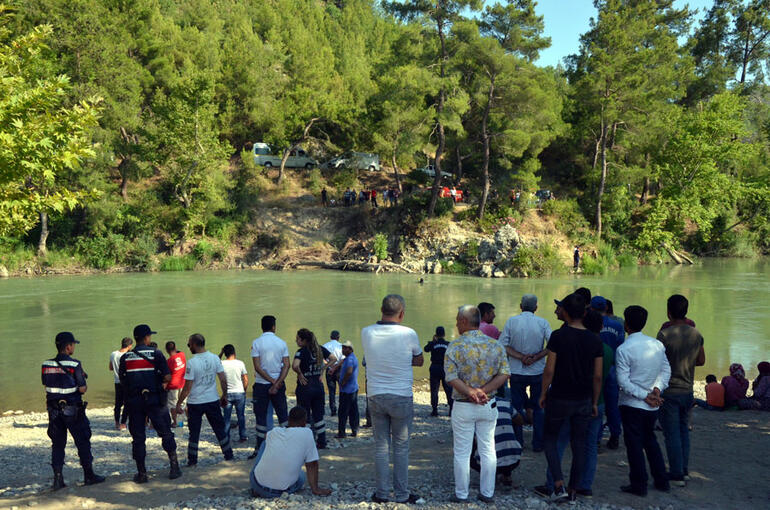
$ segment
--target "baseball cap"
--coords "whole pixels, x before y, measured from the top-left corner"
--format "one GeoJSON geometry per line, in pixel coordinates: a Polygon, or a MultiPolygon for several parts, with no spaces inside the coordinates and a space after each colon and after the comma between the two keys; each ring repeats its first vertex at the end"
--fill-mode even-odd
{"type": "Polygon", "coordinates": [[[56,335],[55,340],[55,344],[58,346],[62,346],[67,345],[72,343],[79,344],[80,342],[75,339],[74,335],[70,332],[61,332],[56,335]]]}
{"type": "Polygon", "coordinates": [[[340,332],[336,330],[333,330],[330,335],[330,338],[333,339],[339,339],[340,337],[340,332]]]}
{"type": "Polygon", "coordinates": [[[574,293],[565,297],[561,301],[554,299],[555,304],[563,309],[572,318],[582,318],[585,312],[585,300],[581,295],[574,293]]]}
{"type": "Polygon", "coordinates": [[[350,341],[346,341],[341,343],[342,347],[348,347],[352,349],[353,349],[353,346],[351,342],[350,341]]]}
{"type": "Polygon", "coordinates": [[[437,326],[436,329],[435,334],[439,336],[441,336],[445,335],[445,330],[443,326],[437,326]]]}
{"type": "Polygon", "coordinates": [[[136,326],[133,331],[133,335],[135,340],[141,339],[149,335],[157,334],[157,332],[152,330],[149,325],[143,324],[139,324],[141,325],[136,326]]]}
{"type": "Polygon", "coordinates": [[[598,311],[605,311],[607,307],[607,303],[605,298],[601,296],[593,296],[590,302],[590,307],[598,311]]]}

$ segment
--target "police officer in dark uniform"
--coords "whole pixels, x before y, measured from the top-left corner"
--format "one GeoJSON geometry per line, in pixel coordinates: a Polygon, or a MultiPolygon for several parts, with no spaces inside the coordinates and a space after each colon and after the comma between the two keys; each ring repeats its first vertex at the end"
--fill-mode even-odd
{"type": "Polygon", "coordinates": [[[90,443],[91,433],[90,424],[85,413],[86,404],[81,397],[87,390],[86,375],[79,360],[72,358],[77,341],[71,332],[60,332],[54,339],[59,354],[54,358],[47,360],[42,364],[42,384],[46,387],[47,409],[49,417],[48,434],[52,441],[52,466],[54,473],[53,489],[57,490],[66,487],[62,473],[68,429],[73,437],[84,473],[84,484],[91,485],[103,482],[105,478],[94,473],[92,466],[93,460],[90,443]]]}
{"type": "Polygon", "coordinates": [[[174,479],[181,476],[176,450],[176,444],[166,403],[166,386],[171,378],[166,359],[158,349],[150,346],[151,335],[156,334],[147,324],[135,326],[133,334],[137,346],[122,356],[119,365],[119,377],[124,388],[129,420],[129,431],[132,437],[132,454],[137,466],[137,473],[133,479],[136,483],[144,483],[148,481],[145,464],[146,450],[145,443],[146,439],[145,420],[148,417],[162,441],[162,447],[167,452],[170,463],[169,479],[174,479]]]}
{"type": "Polygon", "coordinates": [[[444,368],[444,359],[446,350],[450,344],[445,338],[445,329],[441,326],[436,327],[436,333],[431,341],[424,347],[424,351],[431,354],[431,363],[429,368],[430,380],[430,388],[432,412],[430,416],[438,416],[439,385],[443,386],[444,391],[446,395],[448,405],[450,409],[450,416],[453,405],[452,392],[452,387],[446,382],[444,368]]]}

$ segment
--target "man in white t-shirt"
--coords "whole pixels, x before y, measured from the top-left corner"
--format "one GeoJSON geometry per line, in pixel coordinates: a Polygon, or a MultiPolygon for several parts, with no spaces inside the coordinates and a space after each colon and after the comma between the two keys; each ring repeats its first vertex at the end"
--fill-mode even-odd
{"type": "Polygon", "coordinates": [[[177,413],[183,413],[183,402],[187,399],[189,436],[188,447],[188,467],[196,466],[198,455],[198,444],[203,415],[205,415],[220,444],[225,460],[233,460],[233,454],[229,437],[225,431],[225,425],[220,404],[227,403],[227,384],[222,363],[219,357],[205,349],[205,338],[200,334],[192,334],[188,340],[188,346],[194,355],[191,359],[187,360],[185,376],[185,384],[181,392],[177,406],[177,413]],[[215,385],[218,377],[222,391],[221,399],[215,385]]]}
{"type": "Polygon", "coordinates": [[[413,366],[422,366],[424,361],[418,337],[413,329],[400,325],[404,318],[405,302],[403,297],[394,294],[384,297],[381,308],[382,317],[380,321],[363,329],[361,335],[367,366],[367,400],[372,419],[375,443],[375,467],[376,491],[372,496],[373,502],[386,502],[390,493],[389,472],[389,445],[393,444],[393,488],[396,502],[415,503],[420,497],[410,493],[408,487],[409,431],[413,416],[413,366]]]}
{"type": "Polygon", "coordinates": [[[339,341],[340,335],[339,331],[333,330],[330,335],[330,340],[323,345],[337,360],[335,363],[327,365],[326,372],[326,379],[329,397],[329,405],[331,416],[336,416],[337,412],[336,394],[338,373],[337,375],[336,371],[344,359],[342,352],[342,345],[339,341]]]}
{"type": "MultiPolygon", "coordinates": [[[[510,371],[511,404],[522,416],[525,411],[533,425],[532,448],[534,452],[544,451],[544,411],[538,404],[541,391],[546,352],[545,345],[550,338],[551,330],[549,323],[543,318],[535,315],[538,305],[537,297],[532,294],[524,294],[521,299],[520,305],[521,313],[508,319],[498,340],[507,352],[510,371]],[[526,395],[529,388],[529,397],[526,395]]],[[[519,443],[524,446],[522,425],[514,425],[514,432],[519,443]]]]}
{"type": "Polygon", "coordinates": [[[253,341],[251,349],[251,355],[255,373],[253,389],[253,403],[256,422],[256,444],[254,452],[249,456],[250,459],[256,457],[267,432],[267,413],[269,404],[271,404],[278,418],[280,426],[285,427],[287,423],[286,387],[284,381],[290,367],[288,348],[286,343],[275,334],[276,326],[276,317],[267,314],[261,318],[262,335],[253,341]]]}
{"type": "Polygon", "coordinates": [[[110,354],[109,368],[113,373],[114,377],[115,393],[114,412],[115,426],[117,430],[125,430],[127,419],[127,409],[125,405],[125,397],[123,387],[120,382],[118,371],[121,357],[129,350],[133,344],[133,339],[129,337],[124,337],[121,342],[121,349],[114,351],[110,354]]]}
{"type": "Polygon", "coordinates": [[[306,427],[307,417],[306,411],[300,407],[294,407],[288,415],[288,428],[276,428],[268,432],[266,439],[260,447],[254,466],[250,471],[251,493],[253,497],[278,498],[284,492],[293,493],[303,488],[306,480],[309,484],[313,494],[323,496],[331,494],[330,490],[320,488],[318,484],[318,465],[319,457],[312,431],[306,427]],[[301,471],[304,463],[307,475],[301,471]]]}
{"type": "Polygon", "coordinates": [[[227,403],[224,409],[224,417],[226,434],[230,438],[231,422],[231,416],[233,408],[235,407],[239,432],[239,442],[243,442],[247,441],[246,427],[245,422],[245,412],[246,390],[248,386],[248,377],[245,365],[241,360],[236,359],[236,353],[233,344],[228,344],[223,347],[220,357],[224,354],[225,358],[222,362],[227,382],[227,403]]]}

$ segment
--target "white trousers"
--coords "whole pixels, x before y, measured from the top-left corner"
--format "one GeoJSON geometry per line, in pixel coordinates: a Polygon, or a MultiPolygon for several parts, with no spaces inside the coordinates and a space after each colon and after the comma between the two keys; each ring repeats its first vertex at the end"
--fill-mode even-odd
{"type": "Polygon", "coordinates": [[[468,497],[470,478],[470,461],[473,439],[475,433],[480,460],[480,493],[488,498],[494,496],[496,470],[495,431],[498,414],[497,408],[492,406],[494,401],[481,405],[459,401],[454,402],[451,419],[454,441],[454,463],[455,493],[458,498],[464,499],[468,497]]]}

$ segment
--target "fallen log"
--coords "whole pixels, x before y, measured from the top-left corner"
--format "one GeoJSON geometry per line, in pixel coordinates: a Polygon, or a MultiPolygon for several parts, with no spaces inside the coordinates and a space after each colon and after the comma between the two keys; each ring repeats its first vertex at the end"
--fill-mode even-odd
{"type": "Polygon", "coordinates": [[[386,261],[381,261],[374,263],[356,260],[346,260],[326,262],[327,261],[298,260],[294,260],[284,264],[283,269],[302,267],[317,267],[325,269],[363,271],[373,271],[377,273],[386,269],[396,270],[407,273],[414,274],[415,272],[399,264],[386,261]]]}
{"type": "Polygon", "coordinates": [[[681,265],[686,263],[690,265],[694,265],[694,261],[688,256],[684,253],[676,250],[666,244],[662,244],[661,245],[675,263],[681,265]]]}

